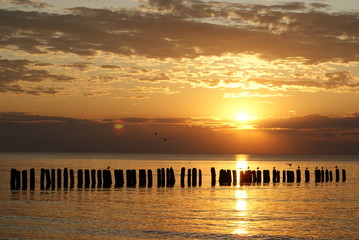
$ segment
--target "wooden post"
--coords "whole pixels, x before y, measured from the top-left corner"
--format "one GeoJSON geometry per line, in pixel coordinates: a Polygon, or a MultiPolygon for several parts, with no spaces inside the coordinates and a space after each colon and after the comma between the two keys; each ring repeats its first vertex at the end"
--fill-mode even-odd
{"type": "Polygon", "coordinates": [[[290,183],[294,183],[294,171],[287,171],[287,182],[290,183]]]}
{"type": "Polygon", "coordinates": [[[185,187],[185,167],[182,167],[181,170],[181,187],[185,187]]]}
{"type": "Polygon", "coordinates": [[[36,169],[32,168],[30,170],[30,190],[34,190],[35,188],[35,170],[36,169]]]}
{"type": "Polygon", "coordinates": [[[260,170],[257,170],[257,183],[260,184],[262,180],[262,175],[260,170]]]}
{"type": "Polygon", "coordinates": [[[95,188],[96,186],[96,171],[97,170],[93,169],[91,171],[91,188],[95,188]]]}
{"type": "Polygon", "coordinates": [[[236,170],[232,170],[233,180],[233,186],[236,186],[237,184],[237,171],[236,170]]]}
{"type": "Polygon", "coordinates": [[[78,183],[77,187],[80,188],[84,187],[83,186],[83,171],[82,169],[78,169],[77,173],[78,183]]]}
{"type": "Polygon", "coordinates": [[[244,171],[241,170],[240,173],[240,181],[239,181],[241,186],[244,185],[245,181],[245,176],[244,171]]]}
{"type": "Polygon", "coordinates": [[[16,170],[16,174],[15,177],[16,175],[15,187],[16,189],[20,189],[21,187],[21,172],[18,170],[16,170]]]}
{"type": "Polygon", "coordinates": [[[144,169],[140,169],[139,172],[139,187],[146,187],[146,170],[144,169]]]}
{"type": "Polygon", "coordinates": [[[329,172],[327,168],[325,171],[325,182],[328,182],[329,180],[329,172]]]}
{"type": "Polygon", "coordinates": [[[276,171],[276,182],[279,183],[280,183],[280,171],[276,171]]]}
{"type": "Polygon", "coordinates": [[[263,182],[266,183],[270,183],[270,174],[269,170],[263,170],[263,182]]]}
{"type": "Polygon", "coordinates": [[[126,186],[128,187],[132,187],[132,170],[127,169],[126,172],[126,186]]]}
{"type": "Polygon", "coordinates": [[[169,179],[169,186],[172,187],[175,185],[175,176],[173,168],[171,167],[169,171],[170,176],[169,179]]]}
{"type": "Polygon", "coordinates": [[[198,169],[194,168],[192,170],[192,186],[197,186],[197,170],[198,169]]]}
{"type": "Polygon", "coordinates": [[[344,169],[342,169],[342,182],[346,182],[346,170],[344,169]]]}
{"type": "Polygon", "coordinates": [[[335,172],[336,174],[335,173],[336,177],[336,182],[339,182],[340,178],[339,173],[339,169],[337,168],[335,172]]]}
{"type": "Polygon", "coordinates": [[[283,177],[283,183],[286,183],[286,170],[283,170],[283,175],[282,173],[283,177]]]}
{"type": "Polygon", "coordinates": [[[103,183],[102,172],[102,170],[97,170],[97,188],[101,188],[103,183]]]}
{"type": "Polygon", "coordinates": [[[330,181],[333,181],[333,173],[331,169],[329,172],[329,177],[330,181]]]}
{"type": "Polygon", "coordinates": [[[136,171],[135,169],[130,170],[132,171],[132,186],[135,187],[136,187],[137,184],[136,171]]]}
{"type": "Polygon", "coordinates": [[[258,173],[254,170],[252,170],[251,173],[253,183],[257,183],[257,174],[255,173],[258,173]]]}
{"type": "Polygon", "coordinates": [[[108,169],[104,170],[103,171],[103,180],[104,180],[103,184],[103,188],[110,188],[112,186],[112,182],[111,171],[108,169]]]}
{"type": "Polygon", "coordinates": [[[225,181],[225,175],[226,173],[224,169],[221,169],[219,173],[219,185],[222,186],[224,185],[225,181]]]}
{"type": "Polygon", "coordinates": [[[42,191],[45,187],[45,183],[44,185],[45,179],[45,169],[43,168],[41,168],[40,173],[40,188],[42,191]]]}
{"type": "Polygon", "coordinates": [[[321,182],[324,182],[324,169],[322,167],[321,174],[321,182]]]}
{"type": "Polygon", "coordinates": [[[51,188],[54,189],[55,189],[56,179],[56,170],[55,169],[51,169],[51,188]]]}
{"type": "Polygon", "coordinates": [[[164,170],[164,168],[161,168],[161,178],[162,180],[161,185],[163,188],[166,184],[165,168],[164,170]]]}
{"type": "Polygon", "coordinates": [[[310,180],[310,173],[308,169],[306,169],[305,172],[305,181],[307,184],[310,180]]]}
{"type": "Polygon", "coordinates": [[[157,185],[158,187],[162,186],[162,178],[161,175],[162,177],[161,173],[161,169],[157,169],[157,185]]]}
{"type": "Polygon", "coordinates": [[[227,169],[226,174],[226,185],[229,186],[232,184],[232,179],[231,170],[227,169]]]}
{"type": "Polygon", "coordinates": [[[12,167],[10,174],[10,188],[11,190],[15,190],[16,188],[16,172],[17,170],[13,168],[12,167]]]}
{"type": "Polygon", "coordinates": [[[90,186],[90,173],[89,169],[85,169],[84,172],[84,174],[85,178],[84,176],[85,182],[84,187],[87,188],[91,187],[90,186]]]}
{"type": "Polygon", "coordinates": [[[50,170],[48,169],[45,170],[46,182],[46,189],[50,188],[51,184],[50,170]]]}
{"type": "MultiPolygon", "coordinates": [[[[152,170],[150,169],[147,170],[148,182],[148,186],[149,188],[152,187],[153,183],[153,179],[152,170]]],[[[122,175],[123,177],[123,174],[122,175]]]]}
{"type": "Polygon", "coordinates": [[[302,170],[298,169],[296,171],[296,177],[297,183],[300,183],[301,181],[301,171],[302,170]]]}
{"type": "Polygon", "coordinates": [[[57,169],[57,188],[61,188],[62,186],[62,180],[61,169],[57,169]]]}
{"type": "Polygon", "coordinates": [[[166,187],[169,187],[170,185],[170,173],[169,168],[166,168],[166,187]]]}
{"type": "Polygon", "coordinates": [[[246,170],[245,173],[245,183],[250,184],[252,183],[252,177],[251,170],[246,170]]]}
{"type": "Polygon", "coordinates": [[[214,167],[212,167],[211,170],[211,186],[215,186],[216,184],[216,172],[214,167]]]}
{"type": "Polygon", "coordinates": [[[27,170],[22,170],[22,190],[26,190],[27,188],[27,170]]]}
{"type": "Polygon", "coordinates": [[[74,188],[74,170],[72,169],[70,169],[70,187],[71,189],[74,188]]]}
{"type": "Polygon", "coordinates": [[[273,169],[272,173],[273,183],[276,183],[277,178],[276,175],[276,171],[277,173],[276,169],[273,169]]]}
{"type": "Polygon", "coordinates": [[[68,169],[66,168],[64,168],[63,176],[64,180],[64,188],[67,189],[68,187],[68,169]]]}
{"type": "Polygon", "coordinates": [[[191,169],[188,169],[187,179],[188,187],[189,187],[193,186],[191,184],[191,169]]]}
{"type": "Polygon", "coordinates": [[[319,169],[316,169],[315,172],[315,183],[317,183],[321,181],[321,173],[319,169]]]}
{"type": "Polygon", "coordinates": [[[202,186],[202,172],[200,168],[199,171],[199,186],[202,186]]]}

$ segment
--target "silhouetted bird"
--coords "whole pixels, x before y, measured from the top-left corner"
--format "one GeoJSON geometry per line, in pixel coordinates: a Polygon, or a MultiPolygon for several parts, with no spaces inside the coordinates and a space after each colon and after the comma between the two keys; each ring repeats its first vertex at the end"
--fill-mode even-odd
{"type": "Polygon", "coordinates": [[[163,141],[167,141],[173,139],[173,137],[170,137],[166,138],[162,137],[162,138],[163,141]]]}
{"type": "Polygon", "coordinates": [[[110,166],[108,166],[107,169],[110,169],[110,166]]]}
{"type": "Polygon", "coordinates": [[[336,170],[338,167],[339,166],[335,166],[336,170]]]}
{"type": "Polygon", "coordinates": [[[317,165],[315,169],[318,169],[317,165]]]}
{"type": "Polygon", "coordinates": [[[292,165],[292,163],[287,163],[287,165],[289,165],[290,168],[292,165]]]}
{"type": "Polygon", "coordinates": [[[306,170],[308,170],[308,167],[306,167],[306,170]]]}
{"type": "Polygon", "coordinates": [[[298,169],[300,169],[300,166],[298,166],[298,169]]]}
{"type": "Polygon", "coordinates": [[[257,170],[259,170],[259,167],[257,167],[257,170]]]}
{"type": "Polygon", "coordinates": [[[155,132],[154,135],[157,135],[157,132],[155,132]]]}
{"type": "Polygon", "coordinates": [[[247,169],[250,169],[250,166],[248,166],[247,169]]]}

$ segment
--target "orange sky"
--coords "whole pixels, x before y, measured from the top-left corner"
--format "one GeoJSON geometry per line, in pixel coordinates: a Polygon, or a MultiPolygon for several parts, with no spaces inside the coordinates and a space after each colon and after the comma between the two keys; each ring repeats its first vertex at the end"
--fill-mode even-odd
{"type": "Polygon", "coordinates": [[[198,152],[231,153],[358,153],[359,117],[359,8],[355,0],[348,0],[343,3],[331,0],[286,2],[272,1],[171,1],[159,0],[137,1],[26,1],[2,0],[0,11],[0,143],[4,143],[0,151],[102,151],[135,152],[198,152]],[[123,119],[124,133],[116,134],[111,130],[115,119],[123,119]],[[176,136],[164,146],[161,138],[153,138],[155,130],[166,136],[176,136]],[[71,136],[77,136],[83,144],[71,144],[71,136]],[[32,141],[33,145],[26,147],[15,144],[22,141],[32,141]],[[43,139],[53,139],[44,148],[43,139]],[[65,126],[67,130],[56,132],[65,126]],[[101,135],[104,143],[98,143],[101,135]],[[84,125],[81,133],[79,123],[84,125]]]}

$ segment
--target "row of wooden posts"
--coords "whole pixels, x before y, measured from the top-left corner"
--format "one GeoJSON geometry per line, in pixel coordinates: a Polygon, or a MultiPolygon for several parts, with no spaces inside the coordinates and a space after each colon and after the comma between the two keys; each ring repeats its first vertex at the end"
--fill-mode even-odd
{"type": "MultiPolygon", "coordinates": [[[[262,183],[262,170],[246,170],[244,171],[240,171],[239,183],[240,185],[257,183],[258,184],[262,183]]],[[[220,186],[231,185],[235,185],[238,183],[237,178],[237,170],[228,170],[220,169],[219,184],[220,186]]],[[[289,171],[283,170],[282,175],[282,183],[292,183],[296,182],[299,183],[302,181],[302,177],[301,170],[297,169],[296,171],[289,171]]],[[[325,182],[329,182],[333,181],[333,172],[328,170],[321,169],[317,169],[314,171],[315,183],[325,182]]],[[[281,183],[281,172],[273,168],[272,175],[272,183],[281,183]]],[[[263,183],[271,183],[270,170],[263,170],[263,183]]],[[[304,182],[310,182],[310,173],[307,168],[304,172],[304,182]]],[[[216,178],[215,176],[216,172],[214,168],[211,169],[212,182],[212,186],[215,186],[216,182],[216,178]]],[[[339,169],[335,169],[335,181],[338,182],[340,181],[340,173],[339,169]]],[[[346,180],[346,170],[342,168],[342,181],[345,182],[346,180]]]]}
{"type": "MultiPolygon", "coordinates": [[[[74,188],[75,184],[75,175],[73,169],[46,169],[42,168],[40,174],[40,189],[70,188],[74,188]]],[[[112,175],[111,170],[77,169],[77,188],[110,188],[112,185],[112,175]]],[[[10,190],[22,189],[25,190],[29,187],[33,191],[35,188],[35,168],[30,168],[29,185],[28,182],[28,174],[27,170],[17,170],[13,168],[10,175],[10,190]]],[[[263,173],[263,183],[271,183],[269,170],[248,170],[239,172],[239,185],[250,184],[258,184],[262,183],[262,171],[263,173]]],[[[173,168],[159,168],[157,171],[157,187],[174,187],[176,180],[173,168]]],[[[237,175],[237,170],[227,170],[221,169],[219,172],[219,186],[226,186],[238,184],[237,175]]],[[[187,170],[187,186],[202,186],[202,173],[201,169],[193,168],[187,170]]],[[[152,187],[153,183],[153,175],[151,170],[140,169],[138,173],[139,187],[152,187]]],[[[296,169],[296,178],[294,171],[287,171],[283,170],[282,178],[282,182],[295,183],[293,182],[301,183],[301,169],[296,169]]],[[[314,173],[316,183],[333,181],[333,175],[332,171],[316,169],[314,173]]],[[[137,174],[135,169],[126,170],[126,187],[136,187],[137,183],[137,174]]],[[[125,185],[124,171],[117,168],[114,172],[115,188],[122,187],[125,185]]],[[[280,171],[274,169],[272,172],[272,182],[277,183],[281,182],[280,171]]],[[[181,169],[180,180],[181,187],[185,187],[185,180],[186,170],[183,166],[181,169]]],[[[211,168],[211,185],[216,186],[216,172],[215,168],[211,168]]],[[[310,182],[310,171],[306,169],[304,175],[304,182],[310,182]]],[[[335,169],[335,181],[339,182],[340,178],[339,169],[335,169]]],[[[346,171],[342,168],[342,181],[346,182],[346,171]]]]}

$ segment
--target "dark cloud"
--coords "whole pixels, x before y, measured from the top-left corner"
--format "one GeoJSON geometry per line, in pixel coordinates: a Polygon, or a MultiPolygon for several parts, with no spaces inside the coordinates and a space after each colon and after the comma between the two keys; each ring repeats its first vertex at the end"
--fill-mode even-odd
{"type": "Polygon", "coordinates": [[[69,9],[67,14],[62,14],[0,10],[1,47],[14,47],[32,53],[54,52],[58,51],[86,56],[94,55],[98,51],[110,52],[116,54],[128,56],[137,55],[154,58],[177,58],[219,55],[230,53],[236,54],[241,53],[257,54],[266,59],[284,59],[290,57],[301,57],[308,63],[316,63],[329,61],[340,62],[358,61],[359,57],[356,51],[359,35],[359,20],[357,12],[347,13],[330,13],[311,9],[314,7],[321,8],[325,5],[313,4],[309,6],[299,2],[276,5],[221,3],[194,1],[149,1],[148,5],[143,6],[141,10],[123,10],[113,11],[106,9],[75,8],[69,9]]]}
{"type": "Polygon", "coordinates": [[[208,119],[173,118],[135,118],[109,119],[99,122],[83,119],[35,115],[26,113],[9,112],[0,114],[0,151],[45,151],[68,152],[120,152],[195,153],[261,153],[284,154],[303,153],[312,154],[316,153],[327,154],[359,154],[359,142],[357,138],[358,131],[351,131],[347,128],[359,129],[358,118],[353,119],[353,117],[337,119],[316,115],[278,120],[266,121],[266,127],[287,128],[280,130],[276,129],[232,130],[225,130],[207,125],[197,125],[191,126],[190,122],[199,123],[203,122],[211,123],[219,121],[208,119]],[[344,131],[339,133],[327,131],[323,128],[341,128],[345,125],[349,125],[344,131]],[[163,142],[160,136],[169,136],[174,137],[170,142],[163,142]],[[120,131],[114,129],[114,124],[122,124],[120,131]],[[304,128],[312,128],[312,131],[303,131],[304,128]],[[259,134],[263,138],[258,138],[259,134]]]}
{"type": "Polygon", "coordinates": [[[59,87],[45,87],[43,86],[31,87],[25,88],[17,83],[21,82],[40,83],[45,81],[64,82],[72,81],[74,78],[61,74],[52,74],[46,70],[36,68],[34,63],[28,60],[14,60],[0,59],[0,92],[6,92],[18,94],[26,93],[32,95],[55,94],[63,89],[59,87]]]}

